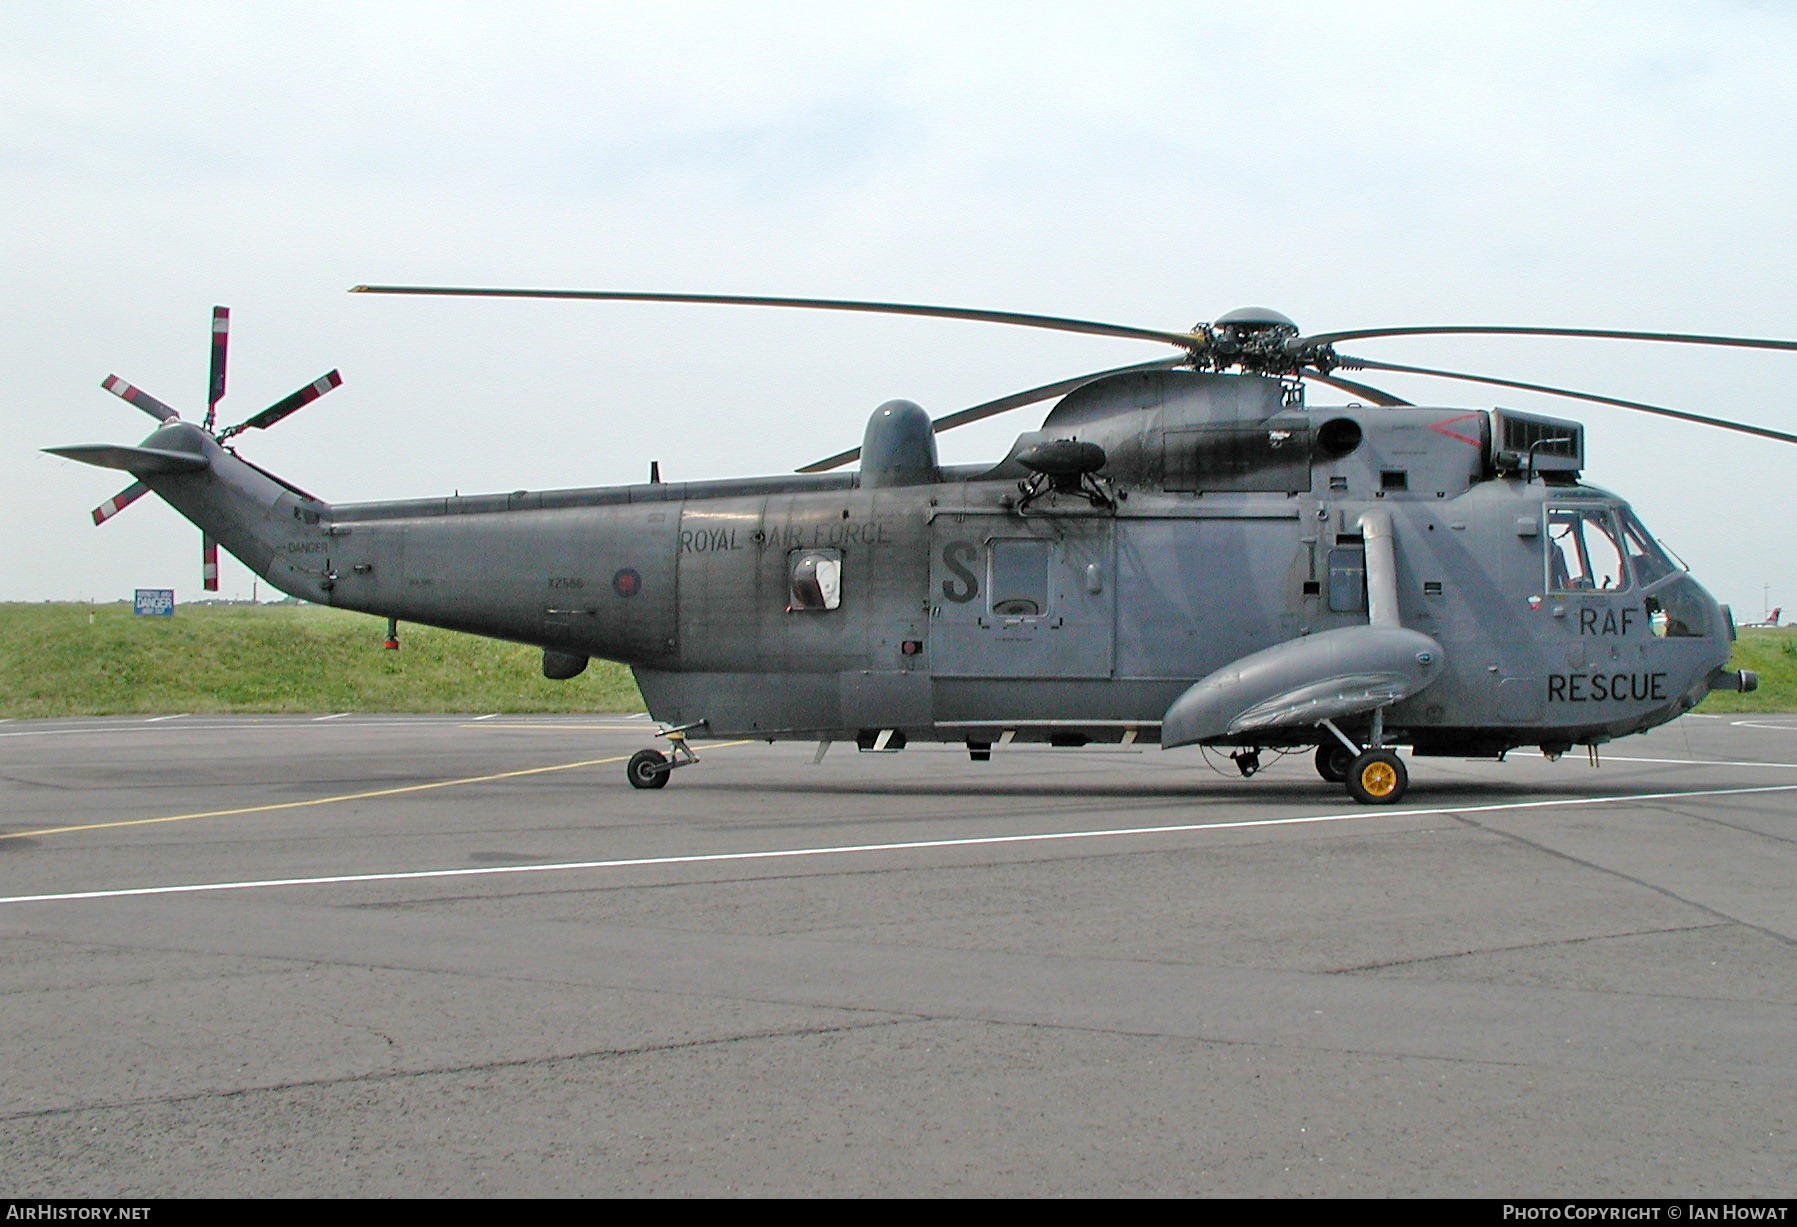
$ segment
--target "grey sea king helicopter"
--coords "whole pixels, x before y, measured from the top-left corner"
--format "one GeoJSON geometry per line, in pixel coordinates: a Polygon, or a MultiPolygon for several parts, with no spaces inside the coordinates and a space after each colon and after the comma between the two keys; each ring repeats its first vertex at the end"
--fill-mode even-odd
{"type": "Polygon", "coordinates": [[[1790,350],[1797,342],[1648,332],[1491,326],[1377,328],[1305,335],[1278,311],[1243,308],[1184,332],[976,309],[798,298],[585,291],[359,286],[358,292],[779,306],[950,318],[1136,339],[1172,346],[1175,356],[1062,380],[937,418],[900,399],[874,410],[861,445],[782,476],[703,482],[638,485],[350,504],[330,504],[240,458],[231,443],[243,430],[267,428],[340,383],[335,371],[238,425],[218,430],[229,314],[215,312],[209,405],[199,423],[113,376],[103,386],[160,421],[140,445],[54,447],[53,454],[131,473],[137,480],[93,513],[97,524],[151,490],[202,529],[211,588],[219,543],[278,589],[312,602],[539,646],[546,676],[571,679],[595,656],[629,664],[672,753],[644,749],[627,765],[630,784],[655,789],[697,758],[688,738],[801,739],[890,752],[914,740],[964,743],[975,761],[1013,743],[1225,746],[1244,777],[1258,770],[1261,752],[1314,748],[1317,773],[1367,803],[1395,803],[1408,788],[1400,746],[1417,755],[1492,757],[1536,745],[1550,757],[1664,724],[1716,689],[1753,690],[1753,674],[1728,671],[1732,618],[1654,539],[1621,497],[1579,482],[1586,457],[1579,423],[1529,413],[1418,406],[1340,375],[1345,369],[1419,374],[1587,400],[1797,443],[1795,434],[1566,389],[1344,356],[1338,343],[1396,336],[1470,334],[1604,338],[1790,350]],[[939,464],[934,433],[1058,396],[1046,419],[995,465],[939,464]],[[1346,407],[1308,408],[1306,380],[1356,397],[1346,407]]]}

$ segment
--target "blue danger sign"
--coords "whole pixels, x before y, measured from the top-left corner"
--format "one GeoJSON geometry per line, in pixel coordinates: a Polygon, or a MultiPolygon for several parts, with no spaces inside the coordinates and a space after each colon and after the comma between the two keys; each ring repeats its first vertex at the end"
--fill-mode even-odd
{"type": "Polygon", "coordinates": [[[172,617],[175,605],[174,590],[168,589],[135,589],[134,612],[135,616],[157,616],[172,617]]]}

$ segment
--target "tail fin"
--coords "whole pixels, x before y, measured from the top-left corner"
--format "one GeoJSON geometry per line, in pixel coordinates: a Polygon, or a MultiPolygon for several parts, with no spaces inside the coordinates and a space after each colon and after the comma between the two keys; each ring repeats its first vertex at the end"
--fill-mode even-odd
{"type": "Polygon", "coordinates": [[[45,449],[51,453],[88,464],[129,472],[138,480],[95,513],[98,524],[146,490],[154,492],[201,529],[210,553],[220,545],[280,590],[307,600],[327,602],[335,579],[328,564],[331,505],[245,461],[223,447],[199,426],[176,419],[166,422],[136,447],[97,444],[45,449]]]}

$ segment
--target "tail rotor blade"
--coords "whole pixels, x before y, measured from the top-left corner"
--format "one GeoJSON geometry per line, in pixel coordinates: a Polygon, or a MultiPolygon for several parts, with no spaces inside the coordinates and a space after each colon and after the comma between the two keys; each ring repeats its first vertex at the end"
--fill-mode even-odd
{"type": "Polygon", "coordinates": [[[342,378],[337,370],[332,370],[312,383],[303,387],[242,423],[223,432],[219,437],[221,441],[248,429],[266,429],[342,384],[342,378]]]}
{"type": "Polygon", "coordinates": [[[217,542],[209,535],[202,533],[202,577],[204,590],[214,592],[219,591],[218,550],[217,542]]]}
{"type": "Polygon", "coordinates": [[[179,415],[174,409],[140,389],[133,386],[115,375],[109,375],[102,383],[103,388],[155,418],[164,422],[179,419],[179,415]]]}
{"type": "Polygon", "coordinates": [[[93,523],[98,526],[115,516],[125,508],[149,492],[149,487],[141,481],[136,481],[92,511],[93,523]]]}
{"type": "Polygon", "coordinates": [[[208,407],[204,425],[209,432],[214,428],[218,405],[225,394],[229,323],[229,308],[216,306],[213,313],[211,358],[208,407]]]}

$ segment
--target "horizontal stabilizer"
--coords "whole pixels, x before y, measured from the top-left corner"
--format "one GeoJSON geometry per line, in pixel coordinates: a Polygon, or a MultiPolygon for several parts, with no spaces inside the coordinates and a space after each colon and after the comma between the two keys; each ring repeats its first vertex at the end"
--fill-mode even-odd
{"type": "Polygon", "coordinates": [[[187,452],[128,446],[92,444],[43,449],[51,454],[101,467],[126,471],[140,476],[192,472],[206,469],[210,463],[205,457],[187,452]]]}
{"type": "Polygon", "coordinates": [[[1235,736],[1247,737],[1273,729],[1302,727],[1383,707],[1420,692],[1441,674],[1442,648],[1431,636],[1399,626],[1384,624],[1343,628],[1295,639],[1244,657],[1194,684],[1171,705],[1162,721],[1162,745],[1170,747],[1235,736]]]}

